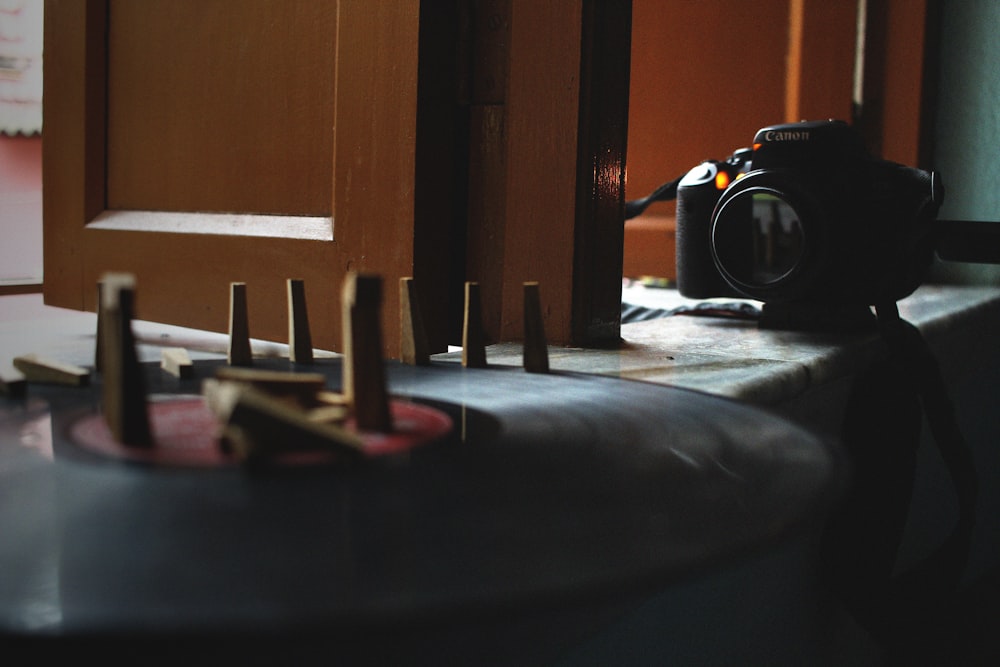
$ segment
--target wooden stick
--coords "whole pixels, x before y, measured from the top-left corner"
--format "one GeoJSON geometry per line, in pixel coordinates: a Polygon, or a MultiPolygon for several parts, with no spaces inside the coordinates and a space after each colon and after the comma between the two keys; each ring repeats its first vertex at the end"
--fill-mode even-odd
{"type": "Polygon", "coordinates": [[[482,327],[481,300],[479,286],[477,282],[465,282],[465,303],[463,329],[462,363],[464,367],[485,368],[487,364],[485,345],[485,334],[482,327]]]}
{"type": "Polygon", "coordinates": [[[137,447],[148,447],[153,445],[147,409],[145,383],[142,369],[139,365],[132,328],[135,282],[134,276],[127,274],[106,274],[103,279],[102,309],[103,313],[102,337],[99,342],[104,369],[102,386],[103,414],[113,436],[122,444],[137,447]]]}
{"type": "Polygon", "coordinates": [[[288,305],[289,343],[289,360],[295,363],[312,364],[314,359],[312,343],[307,311],[304,281],[299,279],[287,279],[288,305]]]}
{"type": "Polygon", "coordinates": [[[248,316],[246,284],[242,282],[231,282],[230,289],[229,334],[230,338],[227,357],[229,365],[238,366],[251,366],[253,362],[252,351],[250,342],[248,316]]]}
{"type": "Polygon", "coordinates": [[[541,306],[539,284],[535,282],[525,282],[524,287],[524,334],[523,363],[525,371],[535,373],[549,373],[549,368],[548,352],[541,306]]]}
{"type": "Polygon", "coordinates": [[[187,379],[193,377],[194,371],[193,363],[186,349],[178,347],[172,347],[170,348],[164,348],[161,352],[161,368],[166,372],[176,377],[183,379],[187,379]]]}
{"type": "Polygon", "coordinates": [[[400,358],[403,363],[414,365],[428,365],[430,361],[429,349],[420,306],[413,279],[409,277],[400,278],[400,325],[401,329],[400,358]]]}
{"type": "Polygon", "coordinates": [[[343,372],[343,392],[352,408],[358,429],[381,432],[391,432],[392,426],[382,353],[382,336],[379,318],[381,302],[381,278],[350,273],[345,277],[342,294],[343,347],[344,351],[343,372]]]}
{"type": "Polygon", "coordinates": [[[29,382],[75,386],[85,386],[89,384],[90,378],[90,371],[85,368],[37,354],[25,354],[14,358],[13,363],[16,368],[24,374],[25,379],[29,382]]]}

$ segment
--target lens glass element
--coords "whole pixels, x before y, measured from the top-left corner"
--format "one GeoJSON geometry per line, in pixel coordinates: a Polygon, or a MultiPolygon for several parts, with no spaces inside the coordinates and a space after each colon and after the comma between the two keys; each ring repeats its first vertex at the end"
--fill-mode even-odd
{"type": "Polygon", "coordinates": [[[738,193],[719,209],[713,229],[713,248],[721,271],[736,282],[751,287],[771,286],[787,276],[798,266],[804,251],[804,233],[798,212],[786,199],[774,191],[755,188],[738,193]]]}

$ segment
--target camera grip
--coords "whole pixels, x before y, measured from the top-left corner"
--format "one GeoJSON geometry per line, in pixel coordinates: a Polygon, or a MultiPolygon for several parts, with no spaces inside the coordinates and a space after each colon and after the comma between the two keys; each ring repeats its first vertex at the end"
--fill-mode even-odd
{"type": "Polygon", "coordinates": [[[720,194],[713,184],[707,184],[678,188],[676,216],[676,264],[678,289],[681,295],[690,298],[708,298],[724,296],[740,296],[724,279],[716,267],[711,250],[711,221],[714,208],[720,194]]]}

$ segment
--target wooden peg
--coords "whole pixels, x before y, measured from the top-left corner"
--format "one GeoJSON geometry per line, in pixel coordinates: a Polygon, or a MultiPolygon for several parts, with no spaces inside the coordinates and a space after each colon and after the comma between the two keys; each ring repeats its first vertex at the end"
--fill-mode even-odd
{"type": "Polygon", "coordinates": [[[343,391],[352,408],[358,429],[388,433],[392,428],[382,351],[382,337],[380,323],[381,291],[381,277],[349,273],[345,279],[342,292],[342,311],[344,359],[343,364],[343,391]]]}
{"type": "Polygon", "coordinates": [[[242,282],[231,282],[230,287],[229,335],[230,338],[227,357],[229,365],[238,366],[249,366],[253,365],[252,351],[250,342],[247,301],[246,284],[242,282]]]}
{"type": "Polygon", "coordinates": [[[90,378],[90,371],[85,368],[37,354],[25,354],[14,358],[13,364],[22,373],[28,382],[74,386],[85,386],[89,384],[90,378]]]}
{"type": "Polygon", "coordinates": [[[186,349],[178,347],[164,348],[161,352],[161,368],[166,372],[176,377],[183,379],[187,379],[193,377],[194,371],[193,363],[186,349]]]}
{"type": "Polygon", "coordinates": [[[113,436],[124,445],[139,447],[147,447],[153,444],[147,409],[145,383],[141,367],[138,360],[132,326],[134,307],[135,279],[131,274],[106,274],[103,279],[102,309],[103,313],[102,337],[100,341],[103,370],[102,396],[104,417],[113,436]]]}
{"type": "Polygon", "coordinates": [[[485,334],[482,327],[481,300],[479,286],[477,282],[465,282],[465,303],[463,327],[462,363],[464,367],[485,368],[487,364],[485,345],[485,334]]]}
{"type": "Polygon", "coordinates": [[[523,287],[524,291],[524,334],[523,363],[525,371],[535,373],[549,373],[549,365],[548,352],[541,306],[539,284],[535,282],[526,282],[523,287]]]}
{"type": "Polygon", "coordinates": [[[12,366],[8,366],[0,365],[0,395],[4,395],[11,398],[21,398],[26,395],[27,383],[23,374],[18,370],[12,366]]]}
{"type": "Polygon", "coordinates": [[[102,346],[100,342],[102,340],[103,318],[103,309],[102,305],[103,297],[103,281],[97,281],[97,328],[95,338],[95,348],[94,369],[96,373],[101,373],[103,369],[102,354],[102,346]]]}
{"type": "Polygon", "coordinates": [[[414,280],[410,277],[400,278],[400,325],[401,329],[400,358],[403,363],[414,365],[428,365],[430,361],[429,348],[424,327],[419,301],[416,293],[414,280]]]}
{"type": "Polygon", "coordinates": [[[309,364],[313,362],[313,350],[308,318],[304,285],[304,281],[299,279],[287,279],[289,342],[289,358],[291,362],[309,364]]]}

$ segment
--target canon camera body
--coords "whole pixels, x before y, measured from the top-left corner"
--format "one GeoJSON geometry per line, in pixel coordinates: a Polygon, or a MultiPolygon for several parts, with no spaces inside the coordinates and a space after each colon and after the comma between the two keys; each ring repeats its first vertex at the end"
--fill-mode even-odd
{"type": "Polygon", "coordinates": [[[726,160],[705,162],[688,172],[677,184],[677,278],[679,293],[691,298],[741,297],[776,303],[808,302],[817,304],[876,305],[908,296],[921,284],[935,254],[931,230],[944,194],[938,174],[874,158],[868,154],[857,131],[842,121],[811,121],[770,126],[757,131],[752,148],[737,150],[726,160]]]}

